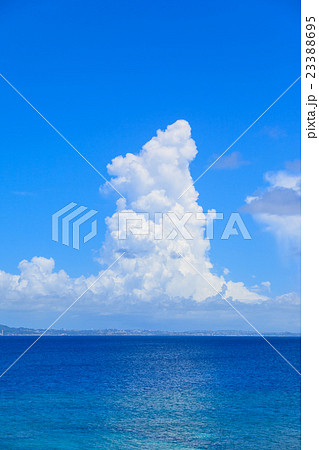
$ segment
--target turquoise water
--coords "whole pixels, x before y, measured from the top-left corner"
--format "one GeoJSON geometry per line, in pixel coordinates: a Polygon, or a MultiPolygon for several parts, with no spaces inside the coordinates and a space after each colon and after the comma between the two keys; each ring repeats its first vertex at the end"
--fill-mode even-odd
{"type": "MultiPolygon", "coordinates": [[[[225,448],[230,449],[300,449],[300,377],[261,338],[253,337],[43,337],[0,381],[1,392],[0,441],[2,449],[89,449],[93,448],[189,449],[225,448]]],[[[29,337],[1,337],[0,342],[0,369],[4,370],[35,338],[29,337]]],[[[300,367],[300,338],[268,338],[299,371],[300,367]]]]}

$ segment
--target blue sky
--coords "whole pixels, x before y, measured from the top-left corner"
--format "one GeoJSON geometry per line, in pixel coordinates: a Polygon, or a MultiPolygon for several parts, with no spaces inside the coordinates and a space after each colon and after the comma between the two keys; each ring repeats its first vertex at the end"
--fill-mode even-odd
{"type": "MultiPolygon", "coordinates": [[[[198,152],[189,169],[194,180],[300,75],[299,2],[285,1],[237,2],[128,2],[60,2],[35,1],[30,4],[14,1],[2,4],[0,35],[5,44],[1,59],[1,72],[100,171],[108,178],[106,167],[117,155],[134,154],[160,130],[182,118],[190,124],[198,152]]],[[[4,81],[0,80],[1,110],[1,200],[2,204],[0,269],[9,274],[19,274],[18,263],[36,256],[54,259],[56,270],[64,269],[72,278],[99,273],[101,266],[96,260],[105,239],[105,219],[115,212],[118,196],[112,192],[106,196],[98,192],[103,181],[4,81]],[[51,214],[72,201],[98,211],[99,234],[78,251],[51,241],[51,214]]],[[[199,195],[198,203],[206,211],[213,208],[227,215],[243,208],[247,196],[263,196],[269,185],[264,174],[287,170],[287,162],[300,159],[300,85],[298,82],[228,153],[238,152],[244,163],[235,168],[213,168],[195,185],[199,195]]],[[[243,216],[252,238],[250,242],[236,237],[228,241],[214,240],[209,253],[215,272],[220,275],[228,268],[233,282],[243,282],[246,286],[271,281],[271,299],[293,292],[299,293],[299,257],[290,242],[282,246],[277,232],[265,231],[267,225],[247,211],[243,216]]],[[[146,314],[118,312],[107,317],[95,315],[87,322],[89,326],[165,327],[166,321],[158,312],[146,314]]],[[[54,309],[48,307],[48,313],[36,309],[15,310],[6,299],[1,322],[14,325],[45,326],[47,320],[54,317],[54,309]]],[[[207,327],[212,323],[215,328],[228,328],[235,324],[214,316],[214,321],[193,318],[173,319],[167,328],[192,328],[207,327]]],[[[263,322],[257,305],[247,313],[262,327],[297,330],[299,310],[288,305],[290,322],[263,322]]],[[[80,312],[77,318],[65,318],[61,326],[85,326],[80,312]]],[[[244,329],[246,324],[236,323],[236,327],[244,329]]]]}

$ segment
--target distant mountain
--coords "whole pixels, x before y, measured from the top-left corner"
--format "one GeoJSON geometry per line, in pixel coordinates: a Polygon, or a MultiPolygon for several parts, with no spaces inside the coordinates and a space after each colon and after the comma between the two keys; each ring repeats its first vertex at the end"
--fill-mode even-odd
{"type": "MultiPolygon", "coordinates": [[[[124,330],[114,329],[101,329],[79,330],[55,329],[51,329],[46,332],[46,336],[259,336],[256,332],[252,331],[230,330],[218,330],[214,331],[210,330],[176,331],[166,331],[142,329],[143,330],[135,329],[124,330]]],[[[3,336],[40,336],[46,329],[36,329],[21,327],[15,328],[0,324],[0,338],[3,336]]],[[[300,336],[300,333],[282,332],[264,332],[263,335],[268,336],[300,336]]]]}

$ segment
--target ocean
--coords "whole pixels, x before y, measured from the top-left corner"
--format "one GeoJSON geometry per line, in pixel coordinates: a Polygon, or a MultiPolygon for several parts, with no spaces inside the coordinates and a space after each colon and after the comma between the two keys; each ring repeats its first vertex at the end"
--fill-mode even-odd
{"type": "MultiPolygon", "coordinates": [[[[205,337],[199,336],[149,337],[127,336],[55,337],[45,336],[1,379],[0,443],[1,449],[219,449],[300,449],[300,376],[260,337],[205,337]]],[[[0,371],[5,370],[36,337],[5,337],[0,337],[0,371]]],[[[300,337],[272,337],[268,339],[300,372],[300,337]]]]}

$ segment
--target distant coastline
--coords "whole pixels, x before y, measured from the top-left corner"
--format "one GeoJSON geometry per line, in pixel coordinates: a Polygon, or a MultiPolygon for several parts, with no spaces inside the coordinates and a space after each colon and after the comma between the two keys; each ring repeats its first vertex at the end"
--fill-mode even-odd
{"type": "MultiPolygon", "coordinates": [[[[253,331],[231,330],[203,330],[181,331],[167,331],[159,330],[137,329],[88,329],[84,330],[62,329],[49,329],[46,334],[48,336],[226,336],[258,336],[258,333],[253,331]]],[[[0,338],[3,336],[40,336],[46,329],[36,329],[21,327],[10,327],[0,324],[0,338]]],[[[263,332],[263,336],[286,337],[299,337],[301,333],[283,332],[263,332]]]]}

